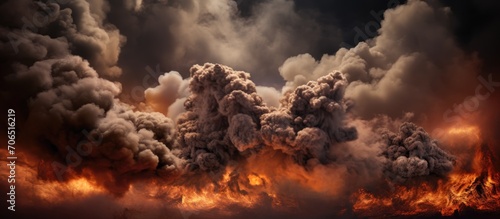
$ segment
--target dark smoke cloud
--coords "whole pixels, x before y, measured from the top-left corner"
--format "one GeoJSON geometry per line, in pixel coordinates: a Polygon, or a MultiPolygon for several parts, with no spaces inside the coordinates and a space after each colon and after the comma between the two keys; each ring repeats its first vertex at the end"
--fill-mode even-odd
{"type": "MultiPolygon", "coordinates": [[[[33,98],[29,105],[30,111],[27,121],[34,135],[47,140],[56,147],[60,157],[66,157],[75,150],[86,159],[75,164],[77,169],[81,162],[85,163],[84,167],[88,166],[93,167],[97,171],[111,171],[116,177],[116,181],[121,183],[120,175],[151,172],[162,176],[177,175],[183,162],[171,151],[174,144],[175,134],[173,121],[160,113],[137,112],[130,106],[120,102],[115,98],[121,91],[120,85],[98,77],[96,72],[89,67],[89,63],[76,56],[71,56],[64,59],[39,61],[34,66],[44,65],[44,69],[39,68],[36,72],[30,70],[24,77],[37,77],[42,73],[48,81],[43,82],[47,87],[33,98]],[[85,134],[81,131],[84,130],[98,142],[80,144],[85,134]],[[38,124],[47,124],[42,127],[38,124]]],[[[64,173],[56,173],[58,178],[65,177],[64,173]]],[[[110,190],[115,189],[110,185],[110,190]]],[[[124,191],[112,191],[120,193],[124,191]]]]}
{"type": "MultiPolygon", "coordinates": [[[[145,94],[146,105],[150,107],[155,111],[160,112],[176,121],[181,113],[185,112],[184,103],[190,94],[189,83],[191,78],[183,79],[181,75],[177,72],[168,72],[158,78],[158,86],[146,89],[144,94],[145,94]]],[[[262,99],[263,103],[270,107],[279,107],[281,96],[281,92],[272,87],[262,86],[255,86],[256,92],[262,99]]]]}
{"type": "Polygon", "coordinates": [[[90,5],[84,1],[64,1],[60,4],[54,0],[47,3],[22,0],[4,2],[0,8],[2,15],[0,30],[0,56],[2,60],[0,64],[5,76],[1,83],[2,87],[2,98],[8,102],[24,105],[24,101],[52,85],[48,84],[47,69],[38,72],[39,68],[46,68],[52,59],[64,59],[69,56],[76,55],[85,59],[88,65],[99,72],[100,76],[109,77],[120,75],[121,70],[116,64],[121,45],[124,39],[113,25],[103,23],[103,17],[94,16],[90,11],[90,5]],[[16,95],[8,95],[11,91],[15,90],[21,86],[27,89],[16,91],[16,95]]]}
{"type": "Polygon", "coordinates": [[[386,143],[383,154],[388,160],[384,171],[390,179],[398,181],[405,181],[410,178],[430,175],[431,174],[440,176],[444,176],[452,170],[455,162],[455,158],[440,148],[438,142],[430,137],[428,133],[426,133],[422,127],[419,127],[412,123],[405,122],[400,127],[398,133],[389,133],[384,136],[386,143]]]}
{"type": "Polygon", "coordinates": [[[356,139],[357,135],[355,128],[344,126],[344,120],[345,108],[343,100],[344,90],[347,84],[345,77],[339,72],[332,73],[306,85],[300,86],[293,92],[285,96],[279,108],[268,108],[256,92],[256,87],[249,79],[249,74],[241,71],[235,71],[228,67],[216,64],[206,64],[202,66],[194,66],[191,70],[190,89],[191,93],[185,104],[186,112],[178,119],[179,143],[184,152],[184,157],[192,163],[190,169],[199,169],[207,171],[218,170],[233,160],[241,156],[249,155],[251,150],[258,150],[265,146],[293,156],[300,164],[315,163],[328,163],[327,152],[332,145],[356,139]]]}
{"type": "Polygon", "coordinates": [[[233,159],[238,157],[244,150],[258,146],[260,137],[256,130],[260,127],[260,116],[270,111],[264,104],[261,97],[257,95],[255,85],[249,80],[250,74],[240,71],[235,71],[228,67],[216,64],[206,64],[202,66],[196,65],[191,68],[190,90],[191,94],[185,102],[186,112],[178,118],[179,144],[183,149],[185,157],[193,162],[190,168],[208,171],[217,170],[233,159]]]}
{"type": "Polygon", "coordinates": [[[23,60],[28,61],[40,60],[51,55],[57,55],[53,51],[57,51],[61,52],[69,49],[72,54],[81,56],[89,61],[94,69],[104,76],[117,76],[121,74],[121,69],[116,65],[120,51],[120,47],[126,40],[113,25],[109,24],[104,25],[103,21],[105,17],[101,17],[91,12],[89,3],[85,1],[61,1],[61,4],[55,1],[49,1],[45,3],[39,1],[35,2],[22,0],[23,1],[10,1],[3,4],[1,10],[7,14],[12,13],[12,8],[15,12],[19,12],[13,16],[18,19],[10,22],[3,27],[9,27],[12,31],[4,29],[2,35],[4,39],[2,41],[4,52],[1,54],[10,54],[29,55],[31,59],[23,60]],[[45,47],[49,42],[53,46],[45,47]]]}
{"type": "MultiPolygon", "coordinates": [[[[82,56],[92,63],[92,67],[98,71],[103,76],[108,76],[115,77],[120,75],[122,70],[116,66],[121,45],[125,42],[125,39],[113,25],[109,24],[104,25],[102,21],[106,18],[102,14],[98,15],[91,10],[101,5],[95,4],[91,7],[89,3],[85,1],[68,1],[58,16],[57,23],[52,23],[49,27],[53,30],[59,30],[56,32],[50,32],[50,34],[59,34],[65,37],[70,43],[71,49],[74,54],[82,56]]],[[[105,11],[107,9],[100,9],[105,11]]]]}
{"type": "Polygon", "coordinates": [[[93,134],[102,135],[102,144],[97,148],[103,157],[111,161],[106,168],[115,169],[120,173],[152,171],[160,175],[166,176],[171,172],[179,171],[178,168],[182,166],[182,162],[171,150],[174,144],[175,134],[174,123],[168,118],[159,113],[137,112],[130,110],[130,106],[124,105],[118,105],[118,102],[113,109],[107,113],[106,117],[100,120],[96,131],[92,132],[93,134]]]}
{"type": "Polygon", "coordinates": [[[276,111],[262,116],[262,135],[267,145],[281,149],[286,153],[295,154],[299,154],[299,162],[305,162],[311,158],[319,159],[325,162],[326,157],[326,152],[332,144],[353,140],[357,138],[356,130],[352,127],[344,127],[344,119],[345,109],[343,100],[344,90],[347,82],[344,76],[339,72],[335,72],[322,77],[315,81],[311,81],[304,85],[298,87],[292,92],[285,96],[282,102],[282,107],[276,111]]]}
{"type": "MultiPolygon", "coordinates": [[[[18,114],[25,121],[25,136],[38,143],[26,147],[28,151],[36,149],[64,163],[66,156],[85,147],[88,151],[74,168],[78,174],[90,170],[97,182],[116,195],[124,195],[132,181],[159,177],[164,180],[184,178],[174,183],[190,181],[190,176],[224,171],[227,166],[244,166],[245,162],[270,151],[280,155],[275,159],[292,160],[300,173],[318,176],[332,173],[342,179],[351,192],[384,176],[396,182],[432,175],[445,176],[453,169],[454,157],[443,150],[422,128],[410,123],[403,123],[399,132],[382,135],[379,129],[395,126],[394,120],[407,111],[428,113],[436,101],[461,95],[457,90],[470,88],[462,82],[469,82],[478,66],[475,58],[463,52],[456,44],[444,21],[450,10],[419,1],[411,1],[406,5],[387,11],[378,36],[351,49],[341,49],[334,55],[324,55],[319,62],[310,54],[287,57],[315,49],[309,46],[323,40],[324,34],[335,37],[333,25],[323,28],[313,19],[315,15],[298,10],[292,1],[277,0],[254,3],[242,15],[233,1],[82,1],[77,0],[59,4],[23,1],[9,1],[1,5],[0,47],[1,67],[5,71],[1,95],[3,101],[26,112],[18,114]],[[141,70],[148,62],[181,72],[170,72],[159,78],[159,85],[145,91],[146,102],[135,107],[118,100],[123,84],[111,80],[124,69],[130,72],[122,82],[138,77],[133,71],[141,70]],[[255,86],[248,73],[219,64],[194,65],[190,71],[190,78],[183,79],[181,75],[193,64],[209,61],[221,63],[251,72],[259,80],[270,78],[268,84],[276,85],[279,75],[269,75],[281,64],[279,71],[287,83],[281,92],[273,87],[255,86]],[[36,19],[37,12],[47,14],[47,21],[28,28],[20,17],[24,16],[29,21],[36,19]],[[100,141],[78,145],[88,135],[100,141]]],[[[41,171],[40,178],[51,179],[41,171]]]]}
{"type": "MultiPolygon", "coordinates": [[[[89,10],[97,10],[94,4],[92,9],[87,1],[69,1],[61,4],[36,2],[12,1],[2,5],[2,11],[8,11],[9,7],[17,8],[23,5],[28,6],[16,16],[23,21],[9,23],[9,27],[2,25],[2,43],[0,47],[2,56],[6,62],[1,62],[6,72],[3,82],[2,95],[7,101],[11,98],[20,98],[19,101],[9,101],[16,110],[27,107],[28,111],[25,116],[18,110],[21,121],[26,120],[26,136],[35,139],[40,139],[50,146],[40,151],[45,153],[58,155],[64,167],[73,166],[77,169],[90,168],[96,172],[110,172],[116,184],[126,184],[131,175],[153,173],[162,176],[178,175],[183,162],[174,154],[175,130],[173,121],[162,114],[153,112],[138,112],[131,106],[120,102],[117,97],[122,90],[120,83],[111,81],[104,78],[120,75],[121,70],[116,65],[123,37],[119,35],[119,31],[111,25],[103,23],[104,19],[89,10]],[[98,140],[97,142],[80,144],[87,134],[98,140]],[[71,157],[77,151],[81,157],[71,157]],[[36,25],[27,28],[26,25],[36,25]]],[[[112,192],[121,193],[127,190],[127,186],[106,185],[112,192]]],[[[64,172],[56,172],[56,177],[63,180],[70,176],[64,172]]],[[[105,180],[99,183],[108,184],[105,180]]],[[[31,146],[38,147],[45,144],[31,146]]],[[[46,178],[51,176],[40,176],[46,178]]]]}
{"type": "MultiPolygon", "coordinates": [[[[249,78],[249,74],[220,65],[208,64],[192,67],[188,93],[180,75],[171,72],[160,79],[160,86],[147,91],[146,95],[152,104],[160,102],[159,108],[168,115],[168,108],[176,102],[187,97],[185,104],[186,112],[179,116],[176,129],[170,119],[159,113],[138,112],[115,98],[121,91],[120,84],[99,77],[91,62],[69,54],[74,53],[72,45],[75,35],[55,39],[31,32],[26,36],[41,37],[46,40],[37,46],[48,51],[32,58],[33,64],[16,64],[11,68],[16,72],[8,76],[12,82],[22,84],[33,83],[28,124],[50,124],[36,132],[55,146],[62,157],[69,153],[67,145],[76,150],[78,140],[82,138],[81,130],[89,130],[90,135],[103,137],[99,146],[89,145],[93,151],[86,159],[90,166],[111,170],[116,175],[152,172],[161,175],[177,174],[187,161],[190,170],[213,171],[221,170],[229,163],[249,156],[266,146],[292,156],[301,165],[333,162],[330,152],[333,146],[357,138],[357,129],[345,125],[345,114],[346,104],[343,99],[348,83],[343,74],[339,72],[332,73],[298,87],[285,94],[278,108],[268,107],[257,93],[257,88],[249,78]]],[[[100,54],[99,49],[92,54],[100,54]]],[[[91,23],[98,27],[99,22],[91,23]]],[[[72,29],[71,25],[63,28],[72,29]]]]}
{"type": "MultiPolygon", "coordinates": [[[[339,159],[339,154],[330,154],[344,143],[358,139],[356,128],[347,124],[345,94],[358,85],[366,88],[372,80],[381,79],[376,88],[393,95],[394,88],[381,86],[385,78],[402,77],[407,62],[420,59],[448,63],[429,51],[413,56],[419,48],[413,48],[412,40],[403,41],[397,50],[390,50],[393,41],[402,34],[395,18],[401,11],[409,13],[407,21],[420,25],[427,20],[412,20],[421,10],[430,15],[439,14],[425,3],[413,1],[408,5],[386,13],[387,18],[380,32],[381,36],[368,43],[362,43],[352,50],[340,50],[336,56],[325,56],[325,63],[317,63],[307,54],[288,59],[279,70],[288,82],[280,103],[277,90],[269,87],[256,87],[248,73],[217,64],[191,67],[191,77],[183,80],[179,73],[172,72],[160,77],[159,86],[146,90],[147,104],[160,113],[141,111],[116,99],[122,90],[120,83],[105,79],[120,73],[116,63],[124,39],[116,27],[107,23],[110,4],[98,1],[91,5],[84,1],[73,1],[65,4],[43,3],[32,4],[25,10],[20,10],[27,16],[42,11],[50,12],[50,18],[37,29],[23,29],[23,22],[14,22],[12,27],[2,29],[8,37],[2,39],[2,56],[6,58],[7,95],[17,86],[28,85],[28,89],[19,92],[22,97],[30,99],[27,123],[34,128],[33,135],[49,142],[61,158],[76,149],[84,129],[93,136],[102,138],[99,145],[86,145],[93,150],[85,159],[84,163],[92,168],[108,170],[120,181],[120,175],[146,173],[167,176],[180,174],[187,163],[189,170],[219,171],[229,164],[257,153],[263,148],[270,148],[291,156],[301,165],[327,164],[339,159]],[[9,36],[16,36],[17,47],[12,47],[9,36]],[[369,64],[375,69],[367,70],[364,66],[369,64]],[[178,107],[184,102],[185,113],[178,107]],[[164,115],[177,119],[177,127],[170,118],[164,115]],[[347,73],[331,72],[334,68],[347,73]],[[398,58],[402,54],[410,55],[406,58],[398,58]],[[34,124],[48,124],[42,128],[34,124]],[[348,80],[358,80],[348,85],[348,80]]],[[[234,21],[235,7],[231,3],[213,1],[174,3],[155,2],[159,9],[136,1],[123,4],[133,16],[146,16],[149,11],[158,15],[168,10],[167,16],[180,15],[181,20],[166,20],[161,22],[174,22],[177,31],[189,45],[199,45],[196,51],[205,48],[210,52],[198,53],[211,55],[214,48],[227,51],[220,60],[229,63],[237,59],[236,65],[266,66],[264,62],[246,57],[239,54],[264,58],[251,51],[254,47],[255,29],[274,35],[276,30],[264,23],[275,18],[291,18],[293,22],[301,17],[293,9],[293,3],[285,1],[272,1],[264,3],[279,9],[275,16],[262,5],[254,6],[258,17],[234,21]],[[216,39],[222,32],[227,38],[243,40],[242,44],[218,44],[216,39]],[[213,24],[218,24],[214,28],[206,28],[213,24]]],[[[358,96],[352,91],[350,96],[364,109],[363,103],[373,101],[369,94],[358,96]]],[[[271,43],[269,54],[276,54],[284,45],[271,43]]],[[[459,51],[449,42],[442,53],[450,54],[459,51]]],[[[286,38],[304,23],[300,22],[284,33],[286,38]]],[[[346,155],[357,151],[349,146],[346,155]]],[[[431,26],[442,34],[441,26],[431,26]]],[[[457,61],[462,61],[463,54],[459,53],[457,61]]],[[[426,43],[429,38],[424,35],[421,40],[426,43]]],[[[447,35],[438,39],[447,42],[447,35]]],[[[19,1],[17,6],[28,3],[19,1]]],[[[439,41],[431,40],[430,46],[439,41]]],[[[407,81],[414,81],[409,75],[407,81]]]]}

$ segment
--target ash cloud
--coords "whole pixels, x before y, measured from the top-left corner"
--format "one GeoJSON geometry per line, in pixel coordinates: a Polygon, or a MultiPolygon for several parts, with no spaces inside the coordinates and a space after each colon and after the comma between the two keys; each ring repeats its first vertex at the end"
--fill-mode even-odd
{"type": "Polygon", "coordinates": [[[334,72],[320,78],[316,81],[311,81],[304,85],[297,87],[294,92],[290,93],[283,98],[282,105],[278,110],[262,116],[262,135],[265,143],[271,146],[293,155],[297,154],[299,162],[306,162],[311,158],[319,159],[322,163],[327,161],[326,152],[332,144],[353,140],[357,138],[356,128],[344,126],[344,120],[345,108],[343,100],[344,90],[347,82],[344,76],[339,72],[334,72]]]}
{"type": "Polygon", "coordinates": [[[412,123],[405,122],[400,127],[398,133],[388,133],[384,135],[385,144],[383,152],[384,157],[388,159],[385,166],[384,171],[389,178],[396,181],[403,182],[411,178],[430,175],[445,176],[453,169],[455,162],[455,158],[447,152],[441,149],[438,142],[426,133],[424,129],[412,123]]]}
{"type": "Polygon", "coordinates": [[[25,62],[31,62],[55,56],[70,51],[71,54],[81,56],[89,61],[94,69],[95,69],[103,76],[115,77],[121,75],[121,68],[117,66],[118,57],[121,45],[125,42],[125,37],[120,34],[118,29],[112,25],[103,23],[105,17],[92,13],[89,3],[85,1],[59,1],[61,4],[56,1],[50,1],[46,3],[39,1],[32,1],[22,0],[20,1],[9,1],[3,4],[1,10],[6,14],[18,13],[12,15],[16,20],[10,20],[8,24],[2,25],[2,54],[18,54],[17,59],[22,58],[19,56],[29,56],[22,60],[25,62]]]}
{"type": "MultiPolygon", "coordinates": [[[[214,61],[250,71],[258,77],[273,72],[286,57],[309,49],[297,32],[309,37],[310,43],[317,42],[323,30],[307,15],[296,10],[292,1],[274,0],[256,4],[249,15],[239,17],[237,7],[230,1],[138,1],[110,2],[93,0],[89,1],[73,1],[63,4],[10,1],[0,7],[7,15],[18,13],[30,19],[38,12],[48,13],[48,20],[35,28],[23,29],[23,21],[2,16],[0,55],[4,61],[0,65],[6,72],[2,88],[2,99],[20,108],[27,106],[27,113],[18,116],[26,122],[27,137],[43,143],[28,146],[26,150],[40,151],[61,162],[70,153],[81,150],[79,143],[85,136],[84,129],[92,137],[100,139],[97,145],[88,143],[82,146],[90,150],[74,168],[78,175],[90,171],[97,182],[116,195],[124,195],[134,180],[161,179],[163,183],[181,184],[199,176],[223,172],[227,166],[244,168],[248,160],[267,153],[280,154],[272,159],[294,160],[292,168],[301,167],[299,176],[314,173],[316,177],[333,172],[350,192],[384,177],[396,182],[432,175],[445,176],[453,169],[454,157],[443,150],[422,128],[405,122],[398,133],[383,134],[376,128],[393,126],[391,119],[406,111],[429,112],[434,101],[457,96],[456,88],[465,89],[464,83],[477,68],[477,60],[460,50],[442,21],[447,17],[448,9],[434,7],[423,1],[411,1],[407,4],[387,11],[378,36],[351,49],[341,49],[334,55],[324,55],[319,62],[312,55],[304,54],[287,59],[278,70],[287,83],[281,91],[273,87],[257,86],[250,79],[250,74],[219,64],[194,65],[190,70],[190,78],[181,78],[182,69],[196,62],[214,61]],[[179,68],[181,73],[170,72],[159,78],[159,86],[145,90],[146,104],[133,107],[119,100],[122,84],[113,80],[131,60],[142,63],[155,62],[179,68]],[[143,42],[160,42],[147,44],[142,50],[143,42]],[[379,114],[387,114],[387,121],[379,114]]],[[[40,179],[53,179],[40,172],[40,179]]]]}
{"type": "Polygon", "coordinates": [[[287,82],[285,92],[328,73],[332,69],[336,69],[346,74],[349,84],[346,90],[346,98],[353,100],[355,104],[352,111],[363,118],[369,119],[381,114],[389,115],[394,118],[400,117],[403,112],[414,112],[417,117],[434,110],[441,110],[455,102],[459,102],[464,95],[457,95],[459,91],[473,90],[473,85],[468,82],[476,80],[474,72],[479,72],[478,60],[472,55],[467,54],[459,48],[447,26],[450,12],[448,8],[434,6],[424,1],[408,1],[407,4],[385,11],[381,27],[378,31],[379,35],[350,49],[342,48],[337,51],[335,55],[323,55],[319,61],[308,54],[303,54],[287,59],[280,68],[280,73],[287,82]],[[451,104],[433,104],[438,102],[451,104]]]}
{"type": "MultiPolygon", "coordinates": [[[[86,2],[76,2],[63,6],[36,4],[34,8],[53,7],[53,16],[39,32],[29,31],[17,36],[34,43],[19,43],[20,53],[13,53],[4,45],[2,54],[11,60],[6,79],[14,85],[31,85],[22,95],[30,99],[27,123],[34,127],[34,133],[54,146],[61,158],[69,153],[67,145],[74,151],[82,137],[81,130],[87,130],[93,136],[102,138],[99,145],[86,145],[93,150],[84,160],[84,167],[110,171],[117,184],[124,183],[135,175],[177,176],[185,171],[220,172],[229,164],[238,162],[267,149],[279,151],[292,157],[299,165],[310,166],[339,162],[341,156],[348,157],[357,151],[348,145],[346,152],[341,153],[337,147],[346,149],[344,144],[358,139],[357,129],[348,124],[346,111],[351,105],[343,99],[355,82],[349,84],[348,79],[355,77],[361,78],[362,72],[357,76],[349,69],[357,69],[349,64],[364,63],[359,57],[353,61],[346,58],[341,63],[345,63],[346,68],[335,66],[322,67],[313,60],[300,63],[309,56],[303,55],[289,59],[280,70],[288,83],[278,104],[279,92],[273,88],[256,86],[250,79],[250,74],[242,71],[237,71],[220,64],[195,65],[190,69],[191,77],[185,80],[176,72],[167,73],[159,79],[159,86],[145,90],[146,104],[162,113],[143,111],[122,102],[117,97],[122,92],[121,84],[106,79],[117,73],[109,69],[115,69],[117,55],[110,51],[119,53],[123,38],[117,28],[104,22],[110,9],[107,3],[90,5],[86,2]],[[37,129],[34,124],[49,124],[42,129],[37,129]],[[48,29],[58,31],[49,34],[48,29]],[[330,71],[338,68],[342,72],[330,71]]],[[[384,66],[384,60],[395,59],[396,55],[377,51],[364,42],[351,51],[342,50],[338,53],[352,53],[369,57],[378,66],[384,66]]],[[[226,2],[209,4],[209,2],[176,6],[184,9],[209,10],[220,7],[229,10],[226,2]]],[[[229,12],[212,18],[223,27],[231,16],[229,12]]],[[[410,7],[396,10],[429,10],[425,4],[412,2],[410,7]]],[[[382,27],[380,41],[391,39],[382,27]]],[[[137,2],[133,10],[140,12],[149,6],[137,7],[137,2]]],[[[180,13],[179,8],[171,8],[173,14],[180,13]]],[[[393,20],[388,12],[387,24],[393,20]]],[[[350,97],[358,102],[362,99],[350,97]]],[[[182,28],[190,26],[183,23],[182,28]]],[[[389,76],[379,75],[382,79],[389,76]]]]}
{"type": "Polygon", "coordinates": [[[281,85],[282,81],[277,73],[277,69],[283,61],[290,56],[319,48],[318,44],[327,36],[330,44],[339,44],[338,30],[333,24],[321,25],[317,23],[316,14],[300,10],[293,1],[282,0],[260,1],[206,0],[207,1],[190,0],[188,1],[143,1],[139,10],[128,6],[130,1],[125,2],[119,1],[110,2],[111,9],[107,15],[108,21],[118,27],[123,34],[127,36],[127,41],[120,56],[120,64],[125,67],[125,72],[123,79],[126,84],[135,83],[131,80],[137,80],[137,72],[144,72],[145,63],[152,65],[160,64],[162,69],[179,71],[186,78],[191,66],[207,62],[220,63],[252,73],[254,80],[260,84],[268,86],[281,85]],[[307,40],[301,36],[297,35],[298,31],[307,36],[307,40]]]}
{"type": "Polygon", "coordinates": [[[236,159],[244,150],[257,146],[259,140],[256,130],[260,126],[258,117],[270,111],[264,104],[261,97],[257,95],[255,85],[249,79],[250,75],[246,72],[236,71],[228,67],[216,64],[206,64],[202,66],[196,65],[191,68],[191,77],[189,86],[191,93],[185,103],[186,112],[179,116],[177,127],[180,145],[183,150],[183,156],[191,161],[190,169],[200,169],[205,171],[218,170],[232,160],[236,159]]]}
{"type": "Polygon", "coordinates": [[[200,169],[206,171],[216,171],[225,166],[231,161],[247,156],[265,147],[271,148],[293,156],[297,162],[304,165],[309,163],[313,164],[329,162],[328,154],[329,148],[336,144],[357,139],[357,130],[344,124],[345,104],[343,100],[344,90],[347,84],[345,77],[339,72],[334,72],[299,87],[293,92],[283,97],[280,108],[269,108],[257,93],[255,85],[249,79],[249,74],[241,71],[237,71],[225,66],[207,63],[203,66],[194,66],[191,70],[190,88],[191,94],[185,103],[186,111],[179,117],[177,126],[180,146],[183,150],[183,157],[191,162],[190,169],[200,169]]]}
{"type": "MultiPolygon", "coordinates": [[[[121,102],[115,98],[121,91],[120,85],[99,77],[87,62],[75,56],[57,60],[46,60],[35,63],[48,65],[45,71],[36,71],[35,74],[46,74],[48,88],[35,96],[29,103],[30,112],[27,119],[27,126],[31,127],[32,134],[47,140],[57,148],[58,154],[62,157],[66,157],[73,151],[78,151],[83,158],[81,168],[79,161],[75,165],[76,169],[89,167],[98,172],[111,172],[116,183],[127,183],[128,178],[122,179],[120,176],[138,174],[155,173],[161,176],[177,175],[182,162],[171,150],[174,143],[175,133],[173,121],[160,113],[154,112],[142,112],[134,111],[132,107],[121,102]],[[81,144],[84,134],[83,129],[98,142],[81,144]],[[38,124],[47,124],[42,127],[38,124]]],[[[117,187],[112,185],[108,187],[112,192],[121,193],[120,189],[125,189],[128,187],[117,187]]],[[[68,176],[63,173],[56,173],[58,178],[68,176]]]]}
{"type": "MultiPolygon", "coordinates": [[[[54,155],[65,167],[72,166],[77,170],[90,169],[96,173],[96,178],[101,176],[99,172],[110,173],[112,184],[105,179],[99,182],[105,185],[112,193],[121,194],[127,190],[130,179],[134,175],[146,176],[155,174],[167,177],[179,174],[183,162],[174,152],[175,129],[173,121],[162,114],[153,112],[140,112],[116,98],[122,90],[121,84],[105,79],[119,75],[121,70],[117,65],[118,56],[123,38],[113,25],[103,23],[104,17],[90,11],[96,10],[96,4],[91,7],[87,1],[70,1],[59,4],[37,2],[11,1],[2,5],[2,12],[16,7],[21,14],[16,16],[23,21],[11,22],[8,27],[3,25],[0,52],[6,62],[1,62],[6,72],[1,95],[19,113],[20,121],[25,121],[26,137],[44,142],[30,147],[44,147],[30,150],[54,155]],[[86,135],[91,136],[98,142],[80,144],[86,135]],[[75,158],[69,163],[67,157],[76,152],[81,153],[79,159],[75,158]],[[20,110],[27,106],[28,112],[20,110]],[[37,26],[26,28],[29,24],[37,26]],[[11,98],[20,98],[11,102],[11,98]]],[[[67,179],[73,177],[65,172],[52,174],[40,177],[48,179],[55,176],[59,179],[67,179]]],[[[99,10],[106,11],[105,4],[99,10]]]]}

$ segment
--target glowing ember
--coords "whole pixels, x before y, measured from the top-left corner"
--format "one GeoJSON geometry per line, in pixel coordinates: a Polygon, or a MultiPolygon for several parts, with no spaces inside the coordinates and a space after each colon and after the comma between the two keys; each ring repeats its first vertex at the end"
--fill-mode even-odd
{"type": "Polygon", "coordinates": [[[263,184],[263,179],[256,175],[252,174],[253,175],[249,175],[248,177],[250,185],[255,186],[259,186],[263,184]]]}
{"type": "Polygon", "coordinates": [[[454,127],[450,128],[447,130],[447,134],[450,136],[464,136],[473,137],[478,140],[480,139],[480,131],[478,127],[474,126],[465,126],[463,127],[454,127]]]}

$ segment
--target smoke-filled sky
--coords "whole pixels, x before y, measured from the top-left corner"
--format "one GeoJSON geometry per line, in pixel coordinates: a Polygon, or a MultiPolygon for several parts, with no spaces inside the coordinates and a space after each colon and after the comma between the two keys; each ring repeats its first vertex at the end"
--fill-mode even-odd
{"type": "MultiPolygon", "coordinates": [[[[52,0],[45,1],[10,0],[0,3],[0,67],[2,74],[0,88],[1,110],[15,109],[18,161],[17,212],[5,211],[4,203],[0,212],[21,218],[45,213],[60,219],[98,209],[94,214],[98,218],[188,218],[185,213],[199,217],[305,217],[320,218],[336,216],[355,217],[353,194],[361,190],[386,195],[400,185],[419,187],[419,183],[440,184],[453,174],[473,171],[474,154],[469,154],[464,142],[456,143],[443,131],[455,127],[471,126],[481,131],[481,142],[488,144],[493,170],[500,171],[499,113],[500,68],[497,52],[500,48],[500,3],[484,0],[337,1],[317,0],[52,0]],[[235,194],[263,199],[262,204],[249,206],[236,202],[219,211],[177,210],[179,200],[190,200],[185,191],[235,194]],[[68,186],[80,179],[88,180],[99,192],[84,198],[43,186],[55,184],[68,186]],[[275,211],[276,199],[294,206],[292,211],[275,211]]],[[[0,175],[7,177],[6,160],[7,151],[2,151],[0,175]]],[[[5,180],[0,182],[2,193],[9,185],[5,180]]]]}

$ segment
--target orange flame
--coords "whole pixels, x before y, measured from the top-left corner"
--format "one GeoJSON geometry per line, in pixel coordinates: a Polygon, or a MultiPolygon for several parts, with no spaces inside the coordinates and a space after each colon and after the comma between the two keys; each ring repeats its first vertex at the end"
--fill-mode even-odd
{"type": "MultiPolygon", "coordinates": [[[[283,191],[278,185],[284,181],[289,181],[308,189],[307,191],[331,197],[337,197],[344,190],[341,171],[333,168],[320,166],[311,170],[306,170],[291,161],[279,158],[277,154],[263,154],[265,155],[252,157],[242,171],[235,171],[235,168],[228,167],[222,175],[221,180],[216,183],[207,183],[195,186],[164,184],[158,181],[148,182],[143,188],[136,184],[131,186],[128,194],[117,201],[124,205],[134,206],[137,199],[147,202],[168,202],[168,205],[184,211],[196,212],[216,210],[221,215],[233,215],[234,211],[233,206],[245,208],[254,208],[267,199],[275,210],[287,210],[295,208],[299,205],[299,200],[285,194],[294,189],[283,191]]],[[[466,207],[487,211],[500,209],[500,175],[493,169],[492,154],[488,149],[488,145],[482,143],[480,129],[475,126],[460,126],[447,129],[445,139],[450,150],[462,147],[467,147],[464,153],[471,161],[467,164],[457,162],[457,167],[447,178],[437,179],[432,182],[418,182],[418,185],[401,185],[395,186],[386,194],[375,194],[363,189],[358,191],[351,196],[354,211],[358,216],[379,217],[385,217],[389,215],[417,215],[423,213],[438,212],[444,215],[452,215],[455,211],[459,211],[466,207]],[[469,169],[464,167],[468,165],[469,169]]],[[[20,179],[23,188],[32,188],[33,192],[29,194],[34,202],[41,201],[45,203],[61,203],[69,199],[80,199],[97,195],[111,195],[88,174],[84,177],[76,176],[68,181],[62,182],[39,179],[35,168],[20,164],[19,171],[28,177],[20,179]]]]}
{"type": "Polygon", "coordinates": [[[474,150],[473,165],[471,171],[466,171],[460,168],[451,173],[448,178],[438,180],[437,185],[433,185],[427,182],[418,185],[418,187],[412,186],[396,186],[394,192],[389,196],[384,196],[378,197],[364,190],[359,191],[353,195],[354,203],[354,211],[364,216],[405,215],[414,215],[427,212],[439,212],[443,215],[452,215],[454,212],[459,211],[465,207],[470,207],[479,210],[491,211],[498,210],[500,206],[500,174],[495,172],[492,167],[492,154],[488,149],[487,145],[481,143],[480,130],[475,126],[466,126],[464,127],[452,127],[447,130],[448,138],[455,144],[457,139],[465,138],[467,140],[472,140],[474,143],[470,145],[474,150]]]}

